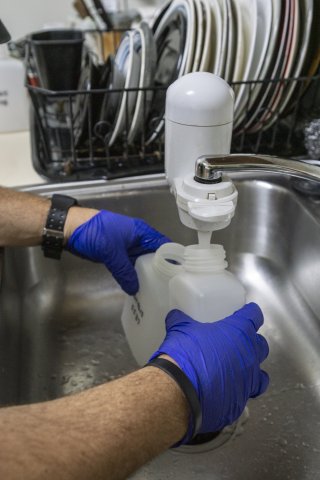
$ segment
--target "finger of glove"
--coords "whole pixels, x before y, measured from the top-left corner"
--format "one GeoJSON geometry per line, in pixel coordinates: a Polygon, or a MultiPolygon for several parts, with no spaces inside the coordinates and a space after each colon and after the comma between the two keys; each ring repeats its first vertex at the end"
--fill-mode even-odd
{"type": "Polygon", "coordinates": [[[165,320],[166,326],[166,330],[167,332],[171,329],[178,324],[180,324],[183,322],[189,322],[187,323],[194,322],[192,318],[185,314],[181,311],[177,309],[175,309],[170,311],[167,315],[165,320]]]}
{"type": "Polygon", "coordinates": [[[119,262],[119,260],[106,263],[106,266],[110,271],[123,290],[130,295],[134,295],[138,292],[139,284],[137,274],[128,257],[124,257],[119,262]]]}
{"type": "Polygon", "coordinates": [[[269,383],[269,375],[264,370],[260,370],[259,378],[259,382],[257,387],[254,392],[250,395],[251,398],[255,398],[262,394],[267,390],[269,383]]]}
{"type": "Polygon", "coordinates": [[[257,333],[256,338],[258,349],[258,353],[259,363],[262,363],[267,357],[269,353],[269,346],[266,339],[261,335],[257,333]]]}
{"type": "Polygon", "coordinates": [[[243,307],[235,312],[229,317],[225,319],[228,323],[233,325],[241,329],[244,327],[244,322],[251,324],[254,328],[256,332],[257,332],[264,322],[263,314],[261,309],[257,304],[252,302],[252,303],[247,304],[243,307]]]}

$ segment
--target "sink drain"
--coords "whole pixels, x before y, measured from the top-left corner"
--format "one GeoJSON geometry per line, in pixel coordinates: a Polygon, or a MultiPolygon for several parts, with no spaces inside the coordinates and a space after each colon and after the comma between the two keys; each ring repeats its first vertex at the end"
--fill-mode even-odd
{"type": "Polygon", "coordinates": [[[244,411],[240,417],[236,422],[231,425],[226,427],[222,430],[218,432],[214,432],[210,433],[197,435],[189,445],[183,445],[176,449],[172,450],[172,452],[181,453],[201,453],[206,452],[217,449],[243,432],[243,426],[247,421],[249,417],[249,411],[247,406],[244,411]]]}

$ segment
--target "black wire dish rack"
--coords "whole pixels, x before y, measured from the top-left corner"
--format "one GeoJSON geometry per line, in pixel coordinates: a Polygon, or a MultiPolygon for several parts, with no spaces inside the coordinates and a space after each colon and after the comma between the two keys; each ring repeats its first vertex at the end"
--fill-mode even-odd
{"type": "MultiPolygon", "coordinates": [[[[164,172],[164,147],[163,122],[166,86],[155,83],[154,88],[103,88],[111,71],[111,66],[107,61],[103,67],[97,67],[91,54],[86,55],[82,65],[78,90],[51,91],[37,86],[35,68],[30,47],[27,49],[26,61],[27,85],[31,101],[31,135],[32,159],[35,170],[41,175],[52,181],[66,181],[120,178],[155,173],[164,172]],[[132,136],[132,106],[137,101],[138,95],[141,106],[139,121],[132,136]],[[119,103],[124,105],[121,121],[119,125],[119,103]],[[116,128],[117,136],[113,135],[116,128]]],[[[240,122],[235,123],[231,152],[236,153],[260,153],[276,155],[283,157],[305,159],[310,158],[305,139],[306,128],[312,120],[320,118],[320,75],[318,71],[314,76],[306,76],[295,78],[282,78],[260,81],[238,82],[230,85],[236,90],[245,85],[245,104],[240,122]],[[257,104],[252,101],[252,93],[255,87],[261,84],[261,91],[268,89],[273,93],[278,90],[294,89],[290,100],[284,109],[280,101],[276,107],[265,107],[257,108],[257,104]],[[251,122],[254,113],[256,122],[251,122]]]]}

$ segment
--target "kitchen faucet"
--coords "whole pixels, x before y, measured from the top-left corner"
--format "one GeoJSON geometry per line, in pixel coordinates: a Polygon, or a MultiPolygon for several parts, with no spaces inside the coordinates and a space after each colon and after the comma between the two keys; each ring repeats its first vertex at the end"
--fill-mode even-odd
{"type": "Polygon", "coordinates": [[[214,74],[202,72],[196,72],[184,76],[175,81],[167,90],[165,124],[165,169],[167,180],[176,199],[180,220],[185,226],[197,230],[200,244],[206,246],[210,241],[212,232],[227,227],[233,218],[237,203],[238,193],[234,184],[227,174],[229,172],[248,172],[281,173],[304,180],[320,182],[320,168],[304,162],[263,155],[230,154],[233,124],[234,102],[234,92],[224,80],[214,74]]]}
{"type": "Polygon", "coordinates": [[[280,158],[275,156],[247,154],[230,154],[226,155],[214,155],[210,156],[204,155],[197,159],[195,165],[195,178],[199,180],[218,182],[222,180],[223,172],[253,172],[278,173],[301,179],[320,182],[320,168],[301,161],[280,158]]]}

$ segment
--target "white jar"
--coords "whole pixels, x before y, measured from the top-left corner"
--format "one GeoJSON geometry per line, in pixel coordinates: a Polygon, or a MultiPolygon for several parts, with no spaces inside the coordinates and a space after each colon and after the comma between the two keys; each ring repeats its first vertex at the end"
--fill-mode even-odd
{"type": "Polygon", "coordinates": [[[22,61],[10,57],[6,45],[1,45],[0,48],[0,132],[10,132],[26,130],[29,128],[28,113],[28,102],[27,91],[24,85],[25,72],[22,61]]]}
{"type": "Polygon", "coordinates": [[[211,322],[222,319],[243,306],[246,302],[245,289],[235,275],[226,270],[225,251],[221,245],[212,245],[205,249],[198,245],[184,247],[178,244],[168,243],[161,246],[155,254],[147,254],[138,258],[135,266],[139,281],[139,291],[134,297],[126,296],[122,317],[122,323],[131,351],[139,364],[144,365],[161,344],[166,334],[165,325],[165,319],[169,311],[173,309],[179,309],[199,322],[211,322]]]}

